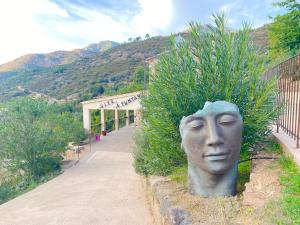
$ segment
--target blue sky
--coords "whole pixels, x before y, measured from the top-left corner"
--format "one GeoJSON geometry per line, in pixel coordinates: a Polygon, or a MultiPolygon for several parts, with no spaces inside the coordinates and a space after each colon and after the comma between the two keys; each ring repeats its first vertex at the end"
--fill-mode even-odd
{"type": "Polygon", "coordinates": [[[212,13],[225,12],[228,18],[228,23],[229,27],[237,29],[241,26],[242,22],[248,22],[254,27],[258,27],[270,21],[269,16],[273,16],[283,11],[272,5],[273,0],[217,0],[213,1],[193,0],[73,0],[4,0],[0,2],[0,24],[1,28],[0,45],[0,64],[7,62],[25,54],[32,53],[44,53],[59,50],[71,50],[77,48],[81,48],[91,43],[96,43],[103,40],[110,40],[120,42],[127,41],[129,37],[145,36],[148,32],[151,36],[162,35],[167,35],[184,30],[190,21],[197,21],[203,23],[210,23],[212,13]]]}

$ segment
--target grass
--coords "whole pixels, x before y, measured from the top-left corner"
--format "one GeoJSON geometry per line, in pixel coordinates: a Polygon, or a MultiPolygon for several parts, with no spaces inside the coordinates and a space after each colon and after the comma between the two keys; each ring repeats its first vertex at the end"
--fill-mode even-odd
{"type": "Polygon", "coordinates": [[[265,151],[280,154],[278,161],[281,170],[281,174],[279,178],[279,181],[282,187],[280,196],[278,200],[276,200],[276,204],[272,206],[273,210],[277,211],[279,215],[273,215],[275,216],[274,220],[276,224],[300,224],[300,169],[291,158],[285,156],[282,151],[280,144],[273,140],[268,140],[265,144],[264,149],[265,151]]]}
{"type": "Polygon", "coordinates": [[[300,224],[300,171],[299,169],[293,160],[284,156],[283,156],[279,159],[279,163],[284,173],[280,176],[279,180],[281,185],[283,186],[282,191],[281,205],[284,215],[292,221],[293,221],[293,224],[300,224]]]}
{"type": "MultiPolygon", "coordinates": [[[[249,180],[251,165],[250,161],[249,161],[239,164],[238,169],[237,191],[238,194],[241,194],[245,189],[245,184],[250,181],[249,180]]],[[[169,177],[173,182],[180,184],[187,184],[188,182],[188,170],[187,166],[183,166],[185,167],[180,167],[176,168],[173,172],[169,177]]],[[[241,155],[241,158],[244,159],[248,158],[248,154],[245,154],[241,155]]]]}
{"type": "Polygon", "coordinates": [[[271,140],[267,140],[264,145],[263,148],[264,151],[269,152],[280,154],[282,155],[283,153],[282,154],[282,149],[279,143],[274,140],[275,139],[269,139],[271,140]]]}
{"type": "MultiPolygon", "coordinates": [[[[281,173],[280,172],[279,180],[281,187],[281,192],[278,198],[271,199],[264,208],[256,209],[249,207],[242,207],[239,214],[244,218],[262,222],[266,222],[266,224],[273,224],[284,225],[289,224],[293,225],[300,224],[300,170],[292,159],[283,155],[280,145],[276,142],[272,140],[268,140],[260,146],[261,150],[271,153],[279,154],[279,158],[273,164],[274,169],[280,169],[281,173]]],[[[238,169],[238,174],[237,189],[239,195],[245,190],[245,183],[249,181],[251,165],[250,161],[245,161],[247,162],[240,163],[238,169]]],[[[186,185],[188,179],[187,166],[177,168],[169,177],[174,183],[186,185]]],[[[241,154],[241,159],[246,159],[250,157],[247,155],[241,154]]]]}
{"type": "Polygon", "coordinates": [[[245,184],[250,181],[249,180],[251,168],[251,161],[245,161],[247,162],[240,163],[238,166],[238,171],[237,188],[237,193],[240,194],[245,190],[245,184]]]}
{"type": "Polygon", "coordinates": [[[173,172],[169,177],[171,180],[177,183],[182,184],[187,184],[188,180],[188,170],[187,166],[183,167],[180,167],[176,168],[173,172]]]}
{"type": "Polygon", "coordinates": [[[274,201],[276,202],[270,202],[268,207],[277,212],[274,216],[273,221],[277,224],[283,225],[288,224],[300,224],[300,169],[291,158],[285,156],[282,151],[281,147],[275,140],[271,140],[266,143],[264,150],[268,152],[273,152],[281,155],[278,160],[278,164],[281,170],[281,174],[279,178],[280,185],[282,186],[281,190],[281,194],[279,198],[274,201]]]}

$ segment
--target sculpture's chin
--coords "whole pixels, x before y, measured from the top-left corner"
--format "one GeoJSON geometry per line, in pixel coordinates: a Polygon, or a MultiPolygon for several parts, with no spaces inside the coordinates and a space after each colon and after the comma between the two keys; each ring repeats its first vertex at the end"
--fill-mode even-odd
{"type": "Polygon", "coordinates": [[[230,163],[226,160],[227,158],[223,159],[225,160],[209,160],[211,161],[207,162],[208,166],[204,169],[209,173],[217,175],[221,175],[226,173],[230,170],[233,165],[233,164],[231,161],[230,163]]]}

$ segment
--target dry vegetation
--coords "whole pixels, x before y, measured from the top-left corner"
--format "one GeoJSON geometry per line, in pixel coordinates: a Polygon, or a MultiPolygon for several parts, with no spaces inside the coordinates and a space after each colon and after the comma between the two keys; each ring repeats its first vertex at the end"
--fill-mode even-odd
{"type": "Polygon", "coordinates": [[[282,207],[282,194],[280,194],[282,187],[279,183],[280,177],[284,175],[284,172],[278,160],[277,161],[265,160],[259,160],[256,164],[256,168],[251,176],[250,181],[247,185],[246,191],[251,186],[252,193],[247,197],[253,200],[252,204],[243,202],[245,193],[240,193],[236,196],[232,197],[218,198],[205,198],[189,195],[186,184],[187,178],[182,172],[181,175],[170,176],[172,181],[162,183],[162,189],[169,189],[167,194],[175,207],[179,207],[188,211],[193,225],[218,225],[222,224],[227,225],[245,225],[243,224],[256,225],[285,224],[296,224],[284,211],[282,207]]]}

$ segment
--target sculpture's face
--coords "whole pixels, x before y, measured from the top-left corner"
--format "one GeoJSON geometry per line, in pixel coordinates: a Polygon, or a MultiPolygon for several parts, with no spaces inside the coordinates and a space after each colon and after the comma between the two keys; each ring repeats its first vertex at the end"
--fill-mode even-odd
{"type": "MultiPolygon", "coordinates": [[[[214,174],[223,174],[230,169],[235,162],[239,159],[242,135],[242,120],[238,111],[232,110],[216,111],[212,110],[204,113],[196,113],[182,119],[180,127],[182,139],[182,145],[187,155],[189,161],[204,171],[214,174]]],[[[232,105],[231,103],[227,103],[232,105]]]]}

